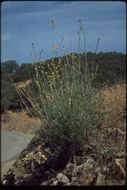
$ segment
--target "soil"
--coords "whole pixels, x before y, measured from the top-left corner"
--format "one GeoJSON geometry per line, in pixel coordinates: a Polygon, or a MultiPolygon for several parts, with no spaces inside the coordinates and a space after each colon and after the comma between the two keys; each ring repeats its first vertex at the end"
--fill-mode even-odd
{"type": "Polygon", "coordinates": [[[4,116],[2,115],[2,129],[17,131],[30,134],[35,134],[35,136],[31,142],[21,154],[14,162],[13,164],[3,177],[1,181],[2,185],[27,185],[50,186],[86,186],[94,185],[98,186],[111,185],[126,185],[126,116],[121,114],[120,117],[114,114],[115,118],[111,118],[111,119],[107,126],[108,118],[103,124],[95,135],[96,136],[91,135],[88,142],[84,145],[83,149],[77,151],[72,159],[70,152],[71,152],[70,147],[67,145],[61,149],[56,148],[54,151],[49,145],[47,137],[42,132],[42,124],[39,119],[30,118],[26,112],[15,112],[7,111],[7,120],[3,118],[4,116]]]}
{"type": "Polygon", "coordinates": [[[125,124],[125,120],[121,119],[122,130],[117,128],[102,128],[100,132],[96,137],[95,142],[93,137],[89,141],[84,147],[83,149],[77,151],[75,155],[75,160],[71,158],[70,150],[68,145],[62,149],[52,150],[50,146],[49,148],[47,136],[43,134],[41,130],[37,132],[35,136],[31,142],[14,163],[2,180],[2,184],[7,185],[23,185],[56,186],[78,186],[95,185],[99,186],[104,185],[125,185],[126,181],[126,150],[125,139],[126,135],[125,124]]]}

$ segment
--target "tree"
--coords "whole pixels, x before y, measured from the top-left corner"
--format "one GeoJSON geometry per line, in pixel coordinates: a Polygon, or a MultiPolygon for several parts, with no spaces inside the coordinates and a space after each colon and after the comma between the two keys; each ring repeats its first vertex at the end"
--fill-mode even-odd
{"type": "Polygon", "coordinates": [[[9,74],[2,69],[1,70],[1,111],[5,111],[9,106],[11,102],[16,94],[16,90],[13,83],[11,78],[10,78],[9,74]]]}
{"type": "Polygon", "coordinates": [[[13,80],[14,82],[18,82],[28,80],[34,77],[35,75],[35,70],[33,65],[31,64],[26,64],[24,63],[20,65],[13,76],[13,80]]]}
{"type": "Polygon", "coordinates": [[[1,63],[1,66],[4,71],[12,76],[16,71],[19,66],[17,62],[14,60],[11,60],[1,63]]]}

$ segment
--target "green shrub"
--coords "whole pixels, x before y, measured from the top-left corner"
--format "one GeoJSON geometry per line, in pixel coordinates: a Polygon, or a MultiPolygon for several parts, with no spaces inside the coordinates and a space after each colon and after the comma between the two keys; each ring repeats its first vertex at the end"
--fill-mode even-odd
{"type": "Polygon", "coordinates": [[[47,87],[47,90],[44,90],[41,78],[38,82],[38,87],[40,92],[37,97],[39,97],[40,102],[38,104],[37,112],[39,111],[41,117],[45,117],[47,121],[51,124],[51,127],[45,129],[46,133],[48,134],[51,139],[51,142],[57,143],[57,138],[61,139],[61,143],[66,142],[70,143],[70,145],[77,149],[77,147],[82,147],[84,143],[85,143],[95,127],[97,127],[99,120],[100,115],[97,111],[97,107],[98,107],[100,102],[98,98],[94,96],[94,90],[91,85],[92,80],[87,72],[85,79],[82,75],[80,68],[80,63],[76,63],[78,64],[70,67],[70,65],[63,65],[63,75],[60,81],[55,81],[47,87]]]}
{"type": "Polygon", "coordinates": [[[9,106],[11,102],[12,101],[16,94],[16,90],[14,85],[8,73],[4,72],[1,68],[1,111],[2,111],[6,110],[9,106]]]}
{"type": "Polygon", "coordinates": [[[8,61],[1,63],[1,66],[2,70],[3,70],[7,73],[12,77],[15,73],[19,66],[15,60],[8,60],[8,61]]]}
{"type": "Polygon", "coordinates": [[[95,90],[92,86],[92,82],[96,75],[96,66],[93,66],[90,73],[89,70],[87,60],[87,56],[86,52],[83,57],[84,57],[84,61],[81,62],[81,57],[77,57],[79,58],[75,60],[75,56],[76,55],[72,54],[68,57],[65,53],[64,61],[59,58],[59,65],[54,67],[52,64],[48,64],[49,68],[45,73],[43,69],[43,63],[41,69],[41,63],[38,68],[36,64],[36,75],[35,82],[37,90],[35,95],[32,90],[28,92],[24,91],[20,91],[20,93],[28,98],[32,102],[33,108],[39,117],[46,120],[49,125],[42,129],[47,134],[50,146],[55,146],[59,147],[63,146],[67,144],[71,147],[72,153],[80,147],[81,148],[87,141],[94,131],[100,124],[101,119],[102,115],[98,110],[101,100],[99,97],[95,96],[95,90]]]}

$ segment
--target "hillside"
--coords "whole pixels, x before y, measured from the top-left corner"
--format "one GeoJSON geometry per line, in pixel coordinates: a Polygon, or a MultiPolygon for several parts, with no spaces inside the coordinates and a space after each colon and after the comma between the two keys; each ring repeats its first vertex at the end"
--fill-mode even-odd
{"type": "MultiPolygon", "coordinates": [[[[104,119],[100,130],[95,138],[92,137],[87,145],[84,146],[84,150],[75,157],[77,165],[75,166],[72,160],[66,165],[63,151],[61,154],[61,159],[57,160],[53,157],[53,164],[60,162],[60,168],[55,165],[48,166],[48,169],[45,168],[45,164],[52,163],[50,156],[54,153],[49,146],[46,145],[47,139],[46,141],[45,137],[41,138],[42,135],[41,132],[37,133],[35,137],[31,142],[27,148],[23,151],[19,158],[15,161],[13,165],[3,179],[3,183],[7,184],[11,184],[24,185],[28,183],[32,185],[50,185],[48,186],[61,185],[66,186],[70,185],[74,186],[85,185],[124,185],[126,176],[125,169],[126,143],[125,145],[126,131],[126,111],[125,113],[126,105],[126,86],[121,84],[109,88],[105,87],[99,91],[104,101],[101,110],[111,110],[112,108],[112,113],[107,115],[104,119]],[[74,172],[74,168],[78,173],[71,176],[69,172],[74,172]],[[15,174],[14,181],[12,180],[9,181],[9,176],[13,178],[13,174],[15,174]],[[62,169],[62,159],[64,163],[64,167],[62,169]],[[32,166],[28,169],[28,165],[32,166]],[[31,167],[35,167],[33,171],[31,167]],[[82,167],[85,169],[80,169],[82,167]],[[38,172],[38,177],[36,176],[38,172]],[[33,166],[30,164],[33,163],[33,166]],[[82,171],[85,170],[85,173],[82,171]],[[22,180],[19,178],[22,177],[22,180]]],[[[14,130],[21,131],[27,133],[32,133],[32,125],[35,129],[35,124],[37,124],[37,119],[32,119],[27,117],[25,113],[13,113],[9,112],[10,123],[8,123],[8,127],[2,126],[9,130],[14,130]],[[11,128],[12,123],[14,128],[11,128]]],[[[57,154],[55,150],[56,156],[57,154]]]]}
{"type": "MultiPolygon", "coordinates": [[[[95,84],[99,83],[99,85],[102,85],[104,82],[110,85],[111,85],[118,82],[119,80],[121,81],[126,80],[126,55],[121,53],[114,52],[110,52],[106,53],[101,52],[97,54],[91,52],[87,52],[87,58],[89,69],[91,70],[92,67],[97,65],[98,68],[97,73],[97,77],[95,80],[95,84]]],[[[19,64],[17,67],[17,63],[11,61],[8,61],[1,64],[1,67],[7,72],[12,72],[12,77],[14,82],[19,82],[28,80],[33,78],[34,76],[35,78],[36,71],[35,73],[36,65],[37,64],[40,68],[40,62],[42,66],[43,64],[43,71],[46,72],[49,70],[48,67],[48,65],[53,63],[53,64],[57,65],[60,63],[58,62],[64,63],[68,60],[70,64],[71,65],[74,60],[78,63],[79,61],[79,56],[80,58],[80,63],[81,61],[83,67],[85,67],[84,62],[84,53],[80,54],[75,53],[71,53],[71,54],[61,57],[55,57],[51,59],[43,61],[43,60],[39,62],[33,64],[31,63],[27,63],[19,64]],[[12,67],[15,64],[15,69],[13,72],[8,69],[9,66],[10,68],[12,63],[13,64],[12,67]]]]}
{"type": "Polygon", "coordinates": [[[2,183],[9,185],[58,185],[65,186],[100,185],[121,185],[125,184],[126,172],[125,173],[126,139],[126,96],[125,55],[111,52],[112,53],[100,53],[98,54],[88,53],[87,58],[84,62],[85,54],[71,54],[64,57],[53,59],[34,64],[21,65],[12,73],[2,70],[3,77],[2,84],[2,88],[3,92],[2,97],[3,104],[2,121],[2,130],[22,132],[25,134],[34,134],[35,136],[26,148],[14,162],[10,169],[2,178],[2,183]],[[13,91],[10,87],[10,83],[13,87],[13,91]],[[87,61],[90,63],[87,66],[87,61]],[[6,89],[4,88],[6,84],[6,89]]]}

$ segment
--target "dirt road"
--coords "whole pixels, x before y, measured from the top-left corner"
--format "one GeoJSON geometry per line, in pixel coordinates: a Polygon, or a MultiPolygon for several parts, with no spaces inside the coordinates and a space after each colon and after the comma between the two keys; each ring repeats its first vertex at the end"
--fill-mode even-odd
{"type": "Polygon", "coordinates": [[[13,162],[26,147],[29,143],[33,137],[35,135],[28,134],[24,134],[20,132],[15,132],[2,131],[1,134],[1,162],[2,174],[6,172],[13,163],[13,162]]]}

